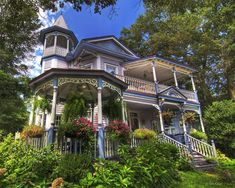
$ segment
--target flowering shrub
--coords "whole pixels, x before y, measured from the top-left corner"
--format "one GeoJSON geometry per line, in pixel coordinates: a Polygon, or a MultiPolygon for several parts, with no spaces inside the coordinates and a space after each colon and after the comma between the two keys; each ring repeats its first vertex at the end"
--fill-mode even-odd
{"type": "Polygon", "coordinates": [[[41,137],[43,134],[45,130],[43,129],[45,128],[35,125],[28,125],[30,126],[25,126],[21,134],[22,139],[23,138],[30,137],[30,138],[41,137]]]}
{"type": "Polygon", "coordinates": [[[88,120],[82,117],[78,119],[75,119],[66,123],[62,126],[60,128],[60,132],[67,137],[73,138],[77,138],[85,140],[89,140],[94,134],[96,131],[96,130],[92,123],[88,120]]]}
{"type": "Polygon", "coordinates": [[[129,138],[130,130],[128,126],[125,122],[121,121],[111,121],[113,122],[109,122],[111,123],[106,127],[107,135],[111,140],[118,140],[123,143],[126,143],[127,142],[129,138]]]}
{"type": "Polygon", "coordinates": [[[50,187],[55,188],[64,188],[64,181],[60,176],[58,179],[57,177],[54,181],[53,179],[52,186],[50,187]]]}
{"type": "Polygon", "coordinates": [[[145,128],[139,128],[141,129],[136,129],[133,134],[134,137],[138,139],[151,139],[156,137],[156,132],[152,130],[145,128]]]}

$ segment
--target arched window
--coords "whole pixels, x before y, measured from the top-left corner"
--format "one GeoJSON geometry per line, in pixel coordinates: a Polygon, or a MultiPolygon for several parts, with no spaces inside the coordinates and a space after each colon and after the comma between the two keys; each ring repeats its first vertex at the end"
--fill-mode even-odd
{"type": "Polygon", "coordinates": [[[53,35],[51,35],[47,37],[46,42],[46,48],[54,46],[54,44],[55,36],[53,35]]]}
{"type": "Polygon", "coordinates": [[[57,45],[58,47],[67,48],[67,38],[61,35],[58,35],[57,38],[57,45]]]}

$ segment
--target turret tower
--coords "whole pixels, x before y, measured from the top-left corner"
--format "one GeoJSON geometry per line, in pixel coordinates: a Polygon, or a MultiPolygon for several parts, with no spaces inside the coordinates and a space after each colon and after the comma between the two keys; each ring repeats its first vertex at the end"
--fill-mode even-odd
{"type": "Polygon", "coordinates": [[[72,31],[68,29],[68,27],[63,16],[64,15],[60,15],[54,23],[53,26],[47,28],[42,30],[40,33],[39,41],[43,44],[43,54],[41,62],[42,68],[42,73],[52,68],[68,68],[68,64],[65,60],[65,58],[68,52],[72,51],[74,49],[78,42],[76,37],[72,31]]]}

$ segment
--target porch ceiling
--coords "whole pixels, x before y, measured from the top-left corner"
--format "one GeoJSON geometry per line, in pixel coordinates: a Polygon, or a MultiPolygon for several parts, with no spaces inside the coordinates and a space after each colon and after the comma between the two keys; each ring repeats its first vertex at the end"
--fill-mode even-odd
{"type": "Polygon", "coordinates": [[[126,64],[125,67],[125,75],[142,79],[150,81],[153,81],[153,77],[152,62],[155,61],[156,63],[156,72],[157,80],[161,83],[167,82],[172,80],[174,79],[172,69],[175,68],[177,72],[176,72],[178,81],[179,80],[184,78],[188,75],[192,73],[192,71],[171,65],[168,64],[164,62],[152,59],[148,59],[146,60],[138,61],[126,64]]]}

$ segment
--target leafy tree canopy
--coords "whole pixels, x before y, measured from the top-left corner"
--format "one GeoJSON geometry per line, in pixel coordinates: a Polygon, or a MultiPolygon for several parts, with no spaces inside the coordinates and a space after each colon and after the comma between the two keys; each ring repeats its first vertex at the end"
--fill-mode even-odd
{"type": "Polygon", "coordinates": [[[22,128],[22,126],[26,123],[28,115],[24,101],[25,100],[23,99],[29,95],[28,91],[28,82],[24,80],[26,79],[24,78],[15,78],[9,74],[7,74],[2,71],[0,71],[0,131],[1,129],[5,131],[5,133],[14,132],[22,128]]]}
{"type": "Polygon", "coordinates": [[[216,99],[230,98],[235,99],[234,75],[235,65],[234,61],[235,53],[234,37],[235,31],[235,24],[234,20],[235,12],[235,5],[234,1],[226,0],[227,1],[218,0],[212,1],[208,0],[204,1],[199,0],[193,1],[187,0],[177,1],[171,0],[167,1],[161,0],[156,1],[152,0],[148,1],[144,1],[146,12],[138,18],[134,24],[129,28],[124,28],[121,33],[121,41],[136,52],[140,56],[156,55],[165,57],[181,63],[187,64],[197,69],[198,72],[196,80],[199,92],[200,101],[206,106],[216,99]]]}
{"type": "Polygon", "coordinates": [[[229,156],[234,157],[235,157],[235,102],[234,102],[230,100],[223,100],[225,101],[217,102],[213,102],[213,104],[206,109],[205,114],[206,130],[210,139],[214,139],[217,147],[222,151],[229,156]]]}

